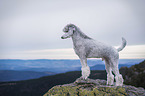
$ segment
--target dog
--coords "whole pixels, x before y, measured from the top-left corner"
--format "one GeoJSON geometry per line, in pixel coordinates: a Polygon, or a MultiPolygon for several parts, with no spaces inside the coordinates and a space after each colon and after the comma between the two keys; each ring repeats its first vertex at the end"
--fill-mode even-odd
{"type": "Polygon", "coordinates": [[[119,72],[118,66],[119,54],[118,52],[122,50],[126,45],[126,41],[122,36],[122,45],[118,48],[117,49],[111,46],[101,42],[95,40],[89,37],[82,32],[76,25],[72,24],[68,24],[64,27],[63,31],[65,34],[60,38],[65,39],[66,39],[71,37],[72,39],[75,53],[77,54],[80,59],[82,67],[81,70],[82,70],[82,74],[81,78],[86,79],[87,79],[90,74],[90,69],[88,65],[87,64],[87,58],[103,58],[101,59],[105,61],[105,66],[107,74],[107,85],[114,85],[115,83],[115,86],[122,86],[124,81],[122,76],[119,72]],[[114,74],[113,76],[112,71],[115,75],[116,84],[115,82],[114,84],[114,74]]]}

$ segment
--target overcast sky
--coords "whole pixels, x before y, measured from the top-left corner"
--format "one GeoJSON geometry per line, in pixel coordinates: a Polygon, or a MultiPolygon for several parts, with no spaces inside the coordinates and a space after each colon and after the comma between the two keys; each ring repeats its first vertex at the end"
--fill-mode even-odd
{"type": "Polygon", "coordinates": [[[62,30],[65,25],[69,23],[72,23],[76,25],[86,34],[91,37],[95,39],[109,44],[113,46],[120,45],[121,43],[121,37],[125,37],[129,45],[145,45],[145,0],[0,0],[0,53],[3,55],[10,52],[21,51],[37,50],[52,49],[59,49],[72,48],[72,43],[71,39],[63,40],[62,41],[60,37],[64,34],[62,30]]]}

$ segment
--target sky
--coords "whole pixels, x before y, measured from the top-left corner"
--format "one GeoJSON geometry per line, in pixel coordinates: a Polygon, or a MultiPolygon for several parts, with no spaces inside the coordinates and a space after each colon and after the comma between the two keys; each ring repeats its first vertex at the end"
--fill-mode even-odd
{"type": "Polygon", "coordinates": [[[109,44],[113,46],[117,46],[121,45],[121,38],[124,37],[127,41],[127,46],[120,54],[120,58],[141,58],[145,59],[145,27],[145,1],[143,0],[83,0],[0,0],[0,54],[0,59],[74,59],[79,58],[75,54],[73,50],[72,40],[70,39],[62,40],[60,37],[64,34],[62,30],[66,24],[72,23],[79,27],[84,33],[96,40],[109,44]]]}

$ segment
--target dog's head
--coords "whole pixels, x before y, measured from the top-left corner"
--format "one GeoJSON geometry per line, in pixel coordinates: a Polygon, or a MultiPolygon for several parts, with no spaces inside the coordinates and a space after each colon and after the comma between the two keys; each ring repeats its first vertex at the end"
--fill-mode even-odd
{"type": "Polygon", "coordinates": [[[63,31],[65,34],[60,38],[65,39],[66,39],[72,36],[76,30],[76,26],[73,24],[69,24],[65,26],[63,30],[63,31]]]}

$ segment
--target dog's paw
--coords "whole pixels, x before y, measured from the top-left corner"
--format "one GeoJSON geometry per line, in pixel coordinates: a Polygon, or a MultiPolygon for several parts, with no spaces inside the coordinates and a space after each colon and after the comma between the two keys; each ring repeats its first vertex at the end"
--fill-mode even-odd
{"type": "Polygon", "coordinates": [[[123,81],[124,81],[121,74],[117,76],[115,76],[116,82],[115,86],[123,86],[123,81]]]}
{"type": "Polygon", "coordinates": [[[108,73],[107,78],[107,85],[114,85],[114,75],[109,75],[108,73]]]}
{"type": "Polygon", "coordinates": [[[89,76],[90,74],[90,70],[89,66],[85,66],[87,67],[83,67],[81,68],[82,72],[82,78],[86,80],[89,76]]]}

